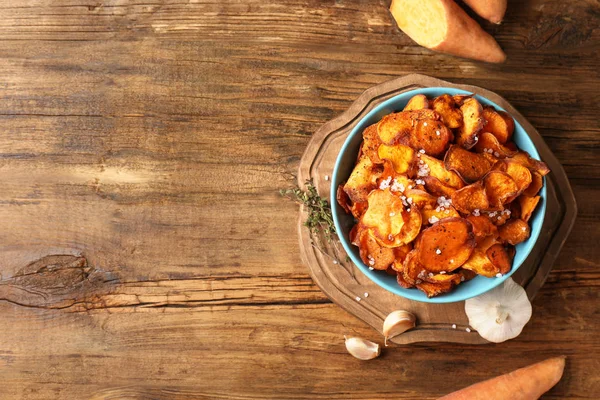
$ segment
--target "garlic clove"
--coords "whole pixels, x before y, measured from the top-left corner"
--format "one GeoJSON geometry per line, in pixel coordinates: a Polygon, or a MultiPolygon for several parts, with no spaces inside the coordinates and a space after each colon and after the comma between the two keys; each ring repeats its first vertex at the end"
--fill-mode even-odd
{"type": "Polygon", "coordinates": [[[353,356],[358,359],[363,360],[370,360],[375,358],[379,356],[381,350],[379,344],[363,339],[354,337],[348,338],[345,337],[345,345],[348,352],[353,356]]]}
{"type": "Polygon", "coordinates": [[[383,332],[385,339],[385,343],[387,347],[387,340],[397,336],[412,328],[416,327],[416,319],[415,315],[407,311],[403,310],[397,310],[392,312],[388,315],[384,321],[383,326],[383,332]]]}
{"type": "Polygon", "coordinates": [[[474,298],[466,300],[465,305],[465,311],[469,319],[470,326],[476,330],[485,339],[491,342],[500,343],[517,337],[530,319],[532,314],[532,307],[525,290],[510,278],[500,286],[484,294],[474,298]]]}

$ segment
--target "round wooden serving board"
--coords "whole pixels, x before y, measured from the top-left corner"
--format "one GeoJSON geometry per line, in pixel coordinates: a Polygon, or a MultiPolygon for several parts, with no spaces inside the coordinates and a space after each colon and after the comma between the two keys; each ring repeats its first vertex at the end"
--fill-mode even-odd
{"type": "MultiPolygon", "coordinates": [[[[321,197],[329,199],[331,188],[330,178],[337,155],[346,138],[359,120],[378,104],[402,92],[422,87],[446,87],[463,89],[478,94],[491,100],[509,112],[524,128],[536,146],[542,159],[548,164],[552,171],[547,177],[547,205],[546,216],[539,239],[530,255],[512,278],[525,288],[531,300],[545,281],[559,252],[573,225],[577,212],[574,196],[564,170],[534,127],[504,99],[495,93],[475,86],[455,84],[423,75],[407,75],[378,85],[367,90],[340,116],[324,124],[313,136],[301,160],[298,175],[298,186],[303,188],[307,179],[312,179],[321,197]]],[[[393,339],[394,343],[403,344],[419,342],[453,342],[473,344],[488,343],[475,332],[466,332],[469,323],[464,311],[464,302],[447,304],[431,304],[412,301],[393,294],[381,288],[364,276],[357,267],[347,260],[339,244],[326,245],[323,252],[312,245],[313,239],[308,229],[303,226],[306,216],[305,211],[302,207],[298,224],[301,256],[315,282],[330,299],[344,309],[367,323],[380,332],[385,316],[393,310],[402,309],[414,312],[418,319],[418,327],[393,339]],[[458,328],[452,329],[454,323],[458,328]]]]}

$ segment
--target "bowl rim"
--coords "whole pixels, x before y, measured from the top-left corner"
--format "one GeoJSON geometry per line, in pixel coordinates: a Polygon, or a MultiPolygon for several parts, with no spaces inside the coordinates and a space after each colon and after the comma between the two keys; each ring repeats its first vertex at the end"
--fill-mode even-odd
{"type": "MultiPolygon", "coordinates": [[[[532,229],[530,236],[526,241],[528,245],[522,257],[521,262],[513,265],[510,272],[499,278],[483,278],[495,280],[493,284],[482,288],[473,287],[462,296],[457,296],[455,291],[429,298],[417,288],[404,289],[399,286],[390,289],[384,278],[385,271],[370,270],[354,252],[352,246],[342,233],[342,225],[338,217],[339,207],[336,197],[336,188],[332,187],[338,182],[340,165],[350,146],[355,136],[362,133],[366,127],[364,122],[373,118],[378,120],[391,112],[398,112],[398,104],[399,98],[405,98],[404,106],[412,96],[419,94],[429,94],[426,92],[449,92],[455,94],[471,94],[483,104],[493,105],[497,110],[507,111],[495,102],[479,94],[455,87],[435,86],[411,89],[397,94],[379,103],[359,119],[345,140],[337,156],[332,173],[330,197],[334,225],[341,244],[353,263],[364,275],[384,290],[407,299],[427,303],[441,304],[459,302],[478,296],[489,291],[498,286],[513,275],[527,259],[534,247],[540,235],[546,212],[546,178],[543,176],[544,184],[538,195],[541,197],[541,203],[536,212],[541,220],[536,229],[532,229]],[[377,117],[384,110],[388,111],[377,117]]],[[[521,129],[530,143],[533,150],[528,153],[535,159],[540,160],[539,152],[534,142],[525,128],[513,117],[515,124],[515,130],[521,129]]]]}

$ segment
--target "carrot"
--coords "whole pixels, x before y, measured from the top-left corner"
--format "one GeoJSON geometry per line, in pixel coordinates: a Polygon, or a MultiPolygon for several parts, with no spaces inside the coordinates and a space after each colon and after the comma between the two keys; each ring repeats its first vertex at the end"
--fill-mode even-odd
{"type": "Polygon", "coordinates": [[[493,23],[499,24],[501,23],[507,8],[507,0],[463,0],[467,5],[480,16],[488,20],[493,23]]]}
{"type": "Polygon", "coordinates": [[[391,12],[399,27],[403,31],[412,39],[420,45],[435,51],[488,62],[500,63],[505,61],[506,56],[494,38],[486,32],[472,19],[452,0],[393,0],[390,7],[391,12]]]}
{"type": "Polygon", "coordinates": [[[549,390],[561,379],[565,364],[565,356],[561,356],[543,361],[494,378],[489,380],[478,383],[440,398],[440,400],[537,400],[541,395],[549,390]]]}

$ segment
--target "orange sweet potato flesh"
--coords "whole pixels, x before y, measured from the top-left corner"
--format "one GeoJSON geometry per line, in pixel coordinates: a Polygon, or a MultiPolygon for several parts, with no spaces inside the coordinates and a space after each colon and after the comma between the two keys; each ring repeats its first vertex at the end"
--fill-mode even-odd
{"type": "Polygon", "coordinates": [[[483,116],[485,120],[485,123],[483,127],[483,131],[492,133],[498,140],[501,144],[505,144],[511,139],[514,129],[514,120],[505,111],[498,111],[491,107],[485,107],[483,110],[483,116]]]}
{"type": "Polygon", "coordinates": [[[484,156],[467,150],[458,145],[451,145],[446,154],[444,160],[445,169],[456,172],[466,183],[472,183],[482,178],[492,167],[491,162],[484,156]]]}
{"type": "Polygon", "coordinates": [[[416,287],[422,291],[430,298],[451,291],[454,286],[453,282],[441,282],[433,283],[425,281],[420,281],[422,282],[416,284],[416,287]]]}
{"type": "Polygon", "coordinates": [[[414,150],[410,147],[401,144],[397,144],[392,146],[383,144],[379,146],[378,153],[378,157],[382,160],[387,160],[391,162],[394,170],[397,174],[405,174],[410,173],[412,174],[415,168],[417,158],[414,150]]]}
{"type": "Polygon", "coordinates": [[[507,8],[507,0],[463,0],[467,5],[480,16],[486,19],[495,24],[500,24],[502,21],[507,8]]]}
{"type": "Polygon", "coordinates": [[[476,244],[471,224],[466,220],[462,218],[449,218],[439,221],[423,231],[419,237],[415,248],[418,253],[418,260],[420,264],[425,266],[430,271],[435,273],[452,271],[460,267],[470,256],[476,244]]]}
{"type": "Polygon", "coordinates": [[[520,216],[523,221],[527,222],[530,218],[533,212],[537,206],[540,200],[540,196],[529,197],[524,195],[518,197],[520,208],[520,216]]]}
{"type": "Polygon", "coordinates": [[[514,180],[506,173],[498,170],[493,170],[488,173],[483,180],[490,207],[489,209],[501,210],[503,205],[515,197],[518,193],[518,187],[514,180]]]}
{"type": "Polygon", "coordinates": [[[445,210],[436,209],[432,208],[425,208],[421,210],[422,220],[423,225],[431,225],[430,218],[434,217],[440,220],[447,218],[460,217],[460,215],[454,207],[450,206],[445,208],[445,210]]]}
{"type": "Polygon", "coordinates": [[[427,154],[436,157],[441,156],[444,154],[453,138],[452,132],[440,121],[429,119],[424,119],[419,121],[418,121],[410,136],[409,143],[411,147],[417,150],[423,149],[427,154]]]}
{"type": "Polygon", "coordinates": [[[543,177],[538,172],[534,171],[531,174],[532,180],[531,184],[523,191],[523,194],[530,197],[533,197],[538,194],[541,189],[543,186],[543,177]]]}
{"type": "Polygon", "coordinates": [[[460,212],[467,214],[471,213],[475,210],[487,210],[491,207],[488,198],[485,188],[481,181],[475,183],[467,186],[454,192],[451,199],[454,207],[460,212]]]}
{"type": "Polygon", "coordinates": [[[382,143],[392,145],[397,143],[410,136],[418,121],[423,120],[435,120],[439,119],[439,115],[434,110],[422,109],[424,110],[406,111],[386,115],[377,125],[377,133],[382,143]]]}
{"type": "Polygon", "coordinates": [[[530,228],[528,224],[524,221],[520,219],[510,219],[507,223],[503,225],[498,228],[499,238],[504,242],[513,245],[523,242],[529,238],[530,234],[530,228]]]}
{"type": "Polygon", "coordinates": [[[471,18],[467,15],[465,11],[452,0],[392,0],[390,10],[400,29],[420,45],[433,50],[468,58],[489,62],[500,63],[505,61],[506,56],[492,36],[487,33],[471,18]]]}
{"type": "Polygon", "coordinates": [[[526,152],[522,151],[519,151],[514,154],[511,157],[512,160],[522,164],[528,168],[532,171],[536,171],[542,176],[546,175],[551,171],[548,167],[544,162],[537,160],[533,158],[526,152]]]}
{"type": "Polygon", "coordinates": [[[361,219],[361,223],[370,230],[374,237],[378,239],[393,241],[389,238],[394,237],[400,233],[405,223],[405,211],[401,199],[395,195],[388,189],[382,190],[378,189],[372,191],[368,196],[368,206],[367,210],[361,219]]]}
{"type": "Polygon", "coordinates": [[[491,222],[490,218],[484,215],[480,215],[476,216],[471,214],[465,218],[472,224],[473,228],[473,232],[476,238],[484,238],[488,236],[496,236],[498,233],[498,228],[491,222]]]}
{"type": "Polygon", "coordinates": [[[409,101],[403,111],[418,110],[425,109],[429,109],[430,107],[429,100],[426,96],[422,94],[420,94],[413,96],[409,101]]]}
{"type": "Polygon", "coordinates": [[[460,109],[463,115],[463,125],[458,130],[456,139],[456,143],[466,149],[472,148],[477,142],[479,137],[478,136],[484,125],[483,109],[480,103],[474,98],[470,98],[465,100],[460,109]]]}
{"type": "Polygon", "coordinates": [[[339,205],[343,208],[346,213],[350,214],[351,212],[351,203],[349,198],[347,194],[344,190],[344,188],[342,184],[340,184],[337,189],[336,194],[336,199],[339,205]]]}
{"type": "Polygon", "coordinates": [[[559,382],[563,374],[566,357],[562,356],[549,359],[473,385],[440,398],[440,400],[534,400],[539,398],[559,382]]]}
{"type": "Polygon", "coordinates": [[[488,257],[487,250],[497,243],[497,240],[492,236],[488,236],[482,241],[478,243],[468,260],[462,265],[462,268],[468,270],[472,271],[480,275],[491,278],[496,276],[496,274],[500,272],[500,269],[494,265],[488,257]]]}
{"type": "Polygon", "coordinates": [[[509,272],[512,266],[512,256],[507,250],[504,245],[497,243],[488,248],[486,252],[487,257],[494,266],[498,269],[501,274],[505,274],[509,272]]]}

